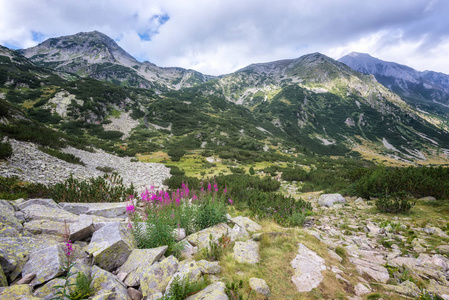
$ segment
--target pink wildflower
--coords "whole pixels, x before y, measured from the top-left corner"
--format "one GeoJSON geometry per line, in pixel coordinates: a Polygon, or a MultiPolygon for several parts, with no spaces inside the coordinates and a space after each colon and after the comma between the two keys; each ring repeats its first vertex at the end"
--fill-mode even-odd
{"type": "Polygon", "coordinates": [[[211,191],[212,186],[211,185],[209,182],[208,187],[208,191],[211,191]]]}
{"type": "Polygon", "coordinates": [[[233,204],[233,200],[232,199],[228,199],[229,203],[232,205],[233,204]]]}
{"type": "Polygon", "coordinates": [[[224,195],[228,194],[227,193],[227,191],[226,187],[223,191],[224,195]]]}
{"type": "Polygon", "coordinates": [[[132,213],[136,212],[135,211],[135,209],[134,205],[128,205],[126,208],[127,212],[132,213]]]}
{"type": "Polygon", "coordinates": [[[71,255],[73,251],[73,247],[72,247],[73,245],[70,240],[67,240],[67,243],[64,245],[66,246],[65,253],[67,257],[71,256],[71,255]]]}

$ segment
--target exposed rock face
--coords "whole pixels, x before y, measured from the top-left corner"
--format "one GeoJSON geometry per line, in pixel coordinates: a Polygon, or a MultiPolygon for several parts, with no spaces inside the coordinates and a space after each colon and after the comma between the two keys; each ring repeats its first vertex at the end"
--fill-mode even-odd
{"type": "Polygon", "coordinates": [[[93,266],[91,275],[92,279],[92,285],[91,285],[94,289],[95,297],[92,299],[116,299],[131,300],[128,294],[126,285],[119,281],[113,274],[106,271],[96,266],[93,266]]]}
{"type": "Polygon", "coordinates": [[[223,223],[221,223],[209,228],[207,228],[198,232],[192,234],[186,237],[187,241],[193,245],[194,246],[196,246],[201,249],[202,248],[208,247],[209,243],[209,241],[216,242],[217,242],[219,238],[223,235],[227,235],[227,233],[231,231],[231,228],[227,225],[223,223]],[[212,240],[210,240],[210,236],[212,236],[212,240]]]}
{"type": "Polygon", "coordinates": [[[203,290],[198,293],[187,298],[184,300],[207,300],[205,299],[212,300],[227,300],[229,299],[225,292],[225,288],[226,288],[225,284],[222,282],[217,282],[210,285],[203,290]]]}
{"type": "Polygon", "coordinates": [[[301,243],[299,244],[298,255],[292,260],[291,264],[294,270],[295,274],[292,278],[292,280],[296,286],[299,292],[305,292],[310,291],[318,286],[323,279],[322,271],[326,269],[324,259],[319,256],[314,252],[309,249],[301,243]]]}
{"type": "Polygon", "coordinates": [[[325,194],[321,195],[318,201],[318,203],[320,206],[324,206],[329,207],[336,203],[346,203],[346,201],[344,197],[340,194],[325,194]]]}
{"type": "Polygon", "coordinates": [[[241,263],[245,263],[254,264],[258,263],[260,259],[259,254],[259,246],[258,242],[250,240],[249,240],[245,242],[241,242],[237,241],[234,246],[234,259],[239,262],[241,263]]]}
{"type": "Polygon", "coordinates": [[[60,203],[61,206],[66,210],[74,214],[80,215],[81,214],[93,215],[100,216],[108,218],[126,217],[126,210],[127,202],[121,202],[119,203],[60,203]]]}
{"type": "Polygon", "coordinates": [[[253,232],[261,230],[262,228],[260,225],[248,218],[247,217],[237,216],[238,217],[231,218],[230,221],[236,224],[242,228],[248,231],[253,232]]]}
{"type": "Polygon", "coordinates": [[[268,286],[265,281],[265,280],[252,277],[254,278],[250,278],[249,283],[249,284],[251,288],[252,289],[258,293],[262,294],[266,296],[269,296],[270,292],[270,290],[268,286]]]}
{"type": "Polygon", "coordinates": [[[154,264],[146,270],[141,279],[140,284],[143,296],[145,297],[159,292],[164,293],[168,284],[173,276],[177,270],[178,266],[178,261],[175,257],[171,256],[158,263],[154,264]]]}

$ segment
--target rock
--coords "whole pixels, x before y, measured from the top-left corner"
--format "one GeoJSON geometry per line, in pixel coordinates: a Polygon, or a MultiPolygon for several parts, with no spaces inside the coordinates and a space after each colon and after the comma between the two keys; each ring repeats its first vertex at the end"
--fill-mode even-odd
{"type": "Polygon", "coordinates": [[[185,229],[181,228],[176,228],[173,233],[175,236],[175,241],[178,241],[176,242],[183,240],[186,236],[186,234],[185,229]]]}
{"type": "Polygon", "coordinates": [[[92,235],[94,231],[93,220],[92,216],[81,214],[79,217],[77,222],[73,223],[71,223],[69,228],[70,236],[69,238],[72,242],[86,239],[92,235]]]}
{"type": "Polygon", "coordinates": [[[58,242],[51,240],[44,240],[35,238],[27,237],[0,237],[0,264],[8,278],[10,282],[14,281],[19,275],[22,271],[22,267],[27,261],[31,253],[38,251],[52,245],[56,245],[58,242]]]}
{"type": "Polygon", "coordinates": [[[126,228],[126,225],[119,223],[110,223],[94,233],[92,237],[91,241],[86,250],[89,254],[93,255],[93,263],[108,271],[121,266],[127,259],[135,245],[135,243],[131,231],[126,228]]]}
{"type": "Polygon", "coordinates": [[[186,239],[183,240],[178,243],[182,243],[183,245],[183,247],[181,251],[181,255],[187,258],[187,259],[191,259],[198,251],[198,247],[195,247],[190,244],[186,239]]]}
{"type": "Polygon", "coordinates": [[[38,300],[42,298],[38,298],[33,295],[32,287],[29,285],[15,285],[8,287],[0,293],[0,299],[17,300],[38,300]]]}
{"type": "Polygon", "coordinates": [[[375,235],[378,235],[380,233],[381,229],[377,226],[374,224],[370,222],[366,225],[366,228],[367,232],[371,233],[375,235]]]}
{"type": "Polygon", "coordinates": [[[356,269],[361,275],[366,274],[372,277],[375,281],[379,282],[386,283],[389,278],[389,274],[387,269],[381,265],[371,262],[372,261],[369,262],[365,260],[354,258],[349,258],[350,262],[356,265],[356,269]]]}
{"type": "Polygon", "coordinates": [[[353,202],[356,204],[361,205],[365,204],[362,198],[360,197],[359,197],[353,202]]]}
{"type": "Polygon", "coordinates": [[[399,285],[384,285],[385,288],[389,290],[400,294],[418,299],[419,295],[420,295],[421,291],[413,282],[407,280],[403,282],[399,285]]]}
{"type": "Polygon", "coordinates": [[[57,293],[63,289],[59,288],[54,288],[54,286],[63,286],[65,283],[65,279],[60,278],[56,278],[52,280],[51,280],[39,288],[35,291],[34,296],[37,297],[42,298],[46,300],[54,299],[57,293]]]}
{"type": "Polygon", "coordinates": [[[239,239],[248,239],[250,236],[248,232],[243,228],[238,225],[235,224],[234,226],[229,233],[229,238],[230,236],[231,241],[235,241],[239,239]]]}
{"type": "Polygon", "coordinates": [[[196,294],[193,295],[186,298],[185,300],[227,300],[229,299],[225,292],[225,288],[226,288],[225,284],[222,282],[215,282],[196,294]]]}
{"type": "Polygon", "coordinates": [[[329,207],[336,203],[346,203],[346,201],[344,197],[340,194],[323,194],[319,197],[318,202],[318,203],[320,206],[324,206],[329,207]]]}
{"type": "Polygon", "coordinates": [[[74,214],[79,215],[83,214],[100,216],[108,218],[118,218],[116,217],[126,218],[126,210],[127,202],[118,202],[116,203],[60,203],[61,207],[66,210],[74,214]]]}
{"type": "Polygon", "coordinates": [[[427,251],[426,247],[423,246],[423,243],[425,246],[425,242],[422,240],[418,238],[414,238],[416,239],[413,239],[411,244],[413,248],[413,250],[419,253],[425,252],[427,251]]]}
{"type": "Polygon", "coordinates": [[[220,237],[224,235],[226,235],[232,230],[225,224],[223,222],[212,227],[207,228],[198,232],[192,234],[186,237],[187,241],[193,245],[198,247],[198,249],[201,249],[209,246],[210,237],[212,234],[212,242],[217,242],[220,237]]]}
{"type": "Polygon", "coordinates": [[[216,274],[220,273],[222,269],[220,265],[219,267],[219,262],[210,262],[206,260],[201,260],[197,262],[197,265],[201,268],[201,272],[204,274],[216,274]]]}
{"type": "Polygon", "coordinates": [[[8,282],[5,274],[1,266],[0,267],[0,287],[4,287],[8,286],[8,282]]]}
{"type": "Polygon", "coordinates": [[[169,246],[161,246],[161,247],[150,249],[133,249],[131,253],[126,261],[118,270],[118,272],[122,273],[128,273],[128,274],[123,282],[128,286],[134,287],[139,285],[143,275],[146,269],[151,266],[155,262],[159,260],[165,253],[168,247],[169,246]]]}
{"type": "Polygon", "coordinates": [[[439,237],[448,238],[449,238],[449,234],[448,236],[444,231],[437,227],[432,227],[428,228],[424,228],[423,230],[428,233],[438,235],[439,237]]]}
{"type": "Polygon", "coordinates": [[[443,253],[448,254],[449,254],[449,245],[440,245],[436,247],[438,248],[437,249],[443,253]]]}
{"type": "Polygon", "coordinates": [[[328,248],[328,252],[331,257],[335,259],[339,262],[342,262],[343,258],[338,255],[338,254],[333,251],[329,249],[328,248]]]}
{"type": "Polygon", "coordinates": [[[138,290],[134,288],[130,287],[127,289],[129,297],[133,300],[141,300],[143,297],[142,293],[138,290]]]}
{"type": "Polygon", "coordinates": [[[63,268],[66,262],[66,257],[63,249],[61,245],[54,245],[32,253],[29,260],[27,262],[23,267],[22,272],[22,277],[28,274],[35,273],[36,276],[30,283],[31,286],[39,285],[44,283],[64,273],[64,269],[63,268]]]}
{"type": "Polygon", "coordinates": [[[31,199],[23,202],[17,205],[20,210],[22,210],[31,205],[38,205],[45,206],[50,208],[63,209],[52,199],[31,199]]]}
{"type": "Polygon", "coordinates": [[[270,290],[268,286],[265,281],[265,280],[252,277],[254,278],[250,278],[249,281],[250,288],[258,293],[262,294],[266,296],[269,296],[270,292],[270,290]]]}
{"type": "Polygon", "coordinates": [[[447,286],[440,285],[436,280],[430,278],[429,283],[426,288],[427,290],[427,291],[431,292],[440,296],[444,299],[449,299],[449,287],[447,286]]]}
{"type": "Polygon", "coordinates": [[[369,288],[365,285],[361,283],[358,283],[355,287],[355,294],[358,296],[362,296],[371,292],[371,289],[369,288]]]}
{"type": "Polygon", "coordinates": [[[25,218],[27,222],[35,220],[45,220],[58,222],[65,223],[63,222],[72,223],[78,221],[78,216],[66,211],[62,209],[50,207],[42,205],[33,204],[24,208],[22,211],[25,215],[25,218]]]}
{"type": "Polygon", "coordinates": [[[150,296],[145,299],[147,300],[155,300],[163,298],[163,294],[160,292],[153,294],[150,296]]]}
{"type": "Polygon", "coordinates": [[[425,197],[419,198],[418,201],[436,201],[437,199],[435,197],[431,196],[427,196],[425,197]]]}
{"type": "Polygon", "coordinates": [[[235,242],[234,249],[234,258],[237,262],[244,263],[255,264],[259,262],[259,243],[251,240],[249,240],[245,242],[238,242],[240,241],[235,242]]]}
{"type": "Polygon", "coordinates": [[[184,280],[185,278],[189,278],[189,281],[192,282],[198,281],[201,278],[202,274],[202,269],[201,267],[197,265],[196,261],[183,261],[178,264],[178,268],[176,273],[173,275],[168,284],[166,288],[166,295],[170,295],[170,289],[172,284],[175,279],[180,280],[184,280]]]}
{"type": "Polygon", "coordinates": [[[229,220],[247,231],[253,232],[261,230],[262,227],[260,225],[248,218],[246,217],[239,216],[232,218],[229,220]]]}
{"type": "Polygon", "coordinates": [[[13,232],[18,232],[15,234],[22,232],[23,228],[21,221],[14,216],[15,211],[13,207],[7,202],[6,201],[2,201],[1,203],[0,201],[0,237],[5,237],[6,235],[5,228],[14,228],[13,232]]]}
{"type": "Polygon", "coordinates": [[[14,284],[19,284],[17,285],[24,284],[29,284],[36,276],[36,274],[34,273],[30,273],[28,274],[23,277],[18,281],[14,284]]]}
{"type": "Polygon", "coordinates": [[[93,266],[91,275],[92,281],[91,286],[94,290],[95,297],[91,299],[115,299],[132,300],[128,294],[127,287],[121,282],[111,273],[104,270],[96,266],[93,266]]]}
{"type": "Polygon", "coordinates": [[[59,239],[55,239],[59,241],[65,240],[63,239],[65,232],[64,223],[51,221],[47,220],[33,220],[24,224],[24,228],[31,233],[35,235],[42,234],[47,234],[52,235],[59,236],[59,239]]]}
{"type": "Polygon", "coordinates": [[[178,266],[178,260],[174,256],[170,256],[160,262],[154,264],[147,268],[144,273],[140,282],[140,286],[143,296],[145,297],[159,292],[164,293],[167,286],[172,277],[177,270],[178,266]]]}
{"type": "Polygon", "coordinates": [[[299,292],[307,292],[317,287],[324,278],[321,272],[326,269],[325,260],[319,256],[313,251],[309,249],[301,243],[299,243],[298,255],[291,261],[291,265],[294,270],[294,276],[292,276],[292,280],[296,287],[299,292]]]}

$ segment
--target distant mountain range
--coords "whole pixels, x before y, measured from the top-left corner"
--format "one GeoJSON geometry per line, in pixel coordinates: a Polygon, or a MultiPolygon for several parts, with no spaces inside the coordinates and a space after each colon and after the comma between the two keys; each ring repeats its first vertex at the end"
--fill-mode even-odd
{"type": "Polygon", "coordinates": [[[271,151],[275,149],[302,154],[342,155],[370,157],[371,153],[400,160],[423,161],[429,158],[447,159],[449,152],[449,129],[446,107],[449,103],[447,96],[448,84],[447,75],[433,72],[418,72],[405,66],[383,62],[368,55],[353,53],[337,61],[319,53],[305,55],[298,58],[250,65],[233,73],[216,77],[180,68],[162,68],[148,62],[140,63],[104,34],[96,31],[49,39],[33,48],[15,51],[0,47],[0,102],[11,109],[5,116],[11,125],[20,113],[22,118],[28,118],[113,151],[124,148],[142,152],[171,147],[210,150],[225,156],[234,151],[271,151]],[[126,139],[120,140],[120,132],[113,132],[106,126],[121,114],[126,114],[140,122],[126,139]]]}

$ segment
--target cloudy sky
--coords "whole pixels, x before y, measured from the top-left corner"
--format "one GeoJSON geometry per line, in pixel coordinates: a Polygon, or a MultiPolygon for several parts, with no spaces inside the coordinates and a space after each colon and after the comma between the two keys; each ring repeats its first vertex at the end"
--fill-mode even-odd
{"type": "Polygon", "coordinates": [[[163,67],[174,66],[194,69],[207,74],[218,75],[232,72],[249,64],[296,57],[313,52],[320,52],[336,59],[352,51],[365,52],[381,59],[406,64],[418,70],[433,70],[449,74],[449,1],[442,0],[252,0],[10,0],[0,0],[0,44],[12,48],[25,48],[33,46],[48,38],[74,34],[78,32],[98,30],[113,38],[119,45],[140,61],[147,60],[163,67]]]}

